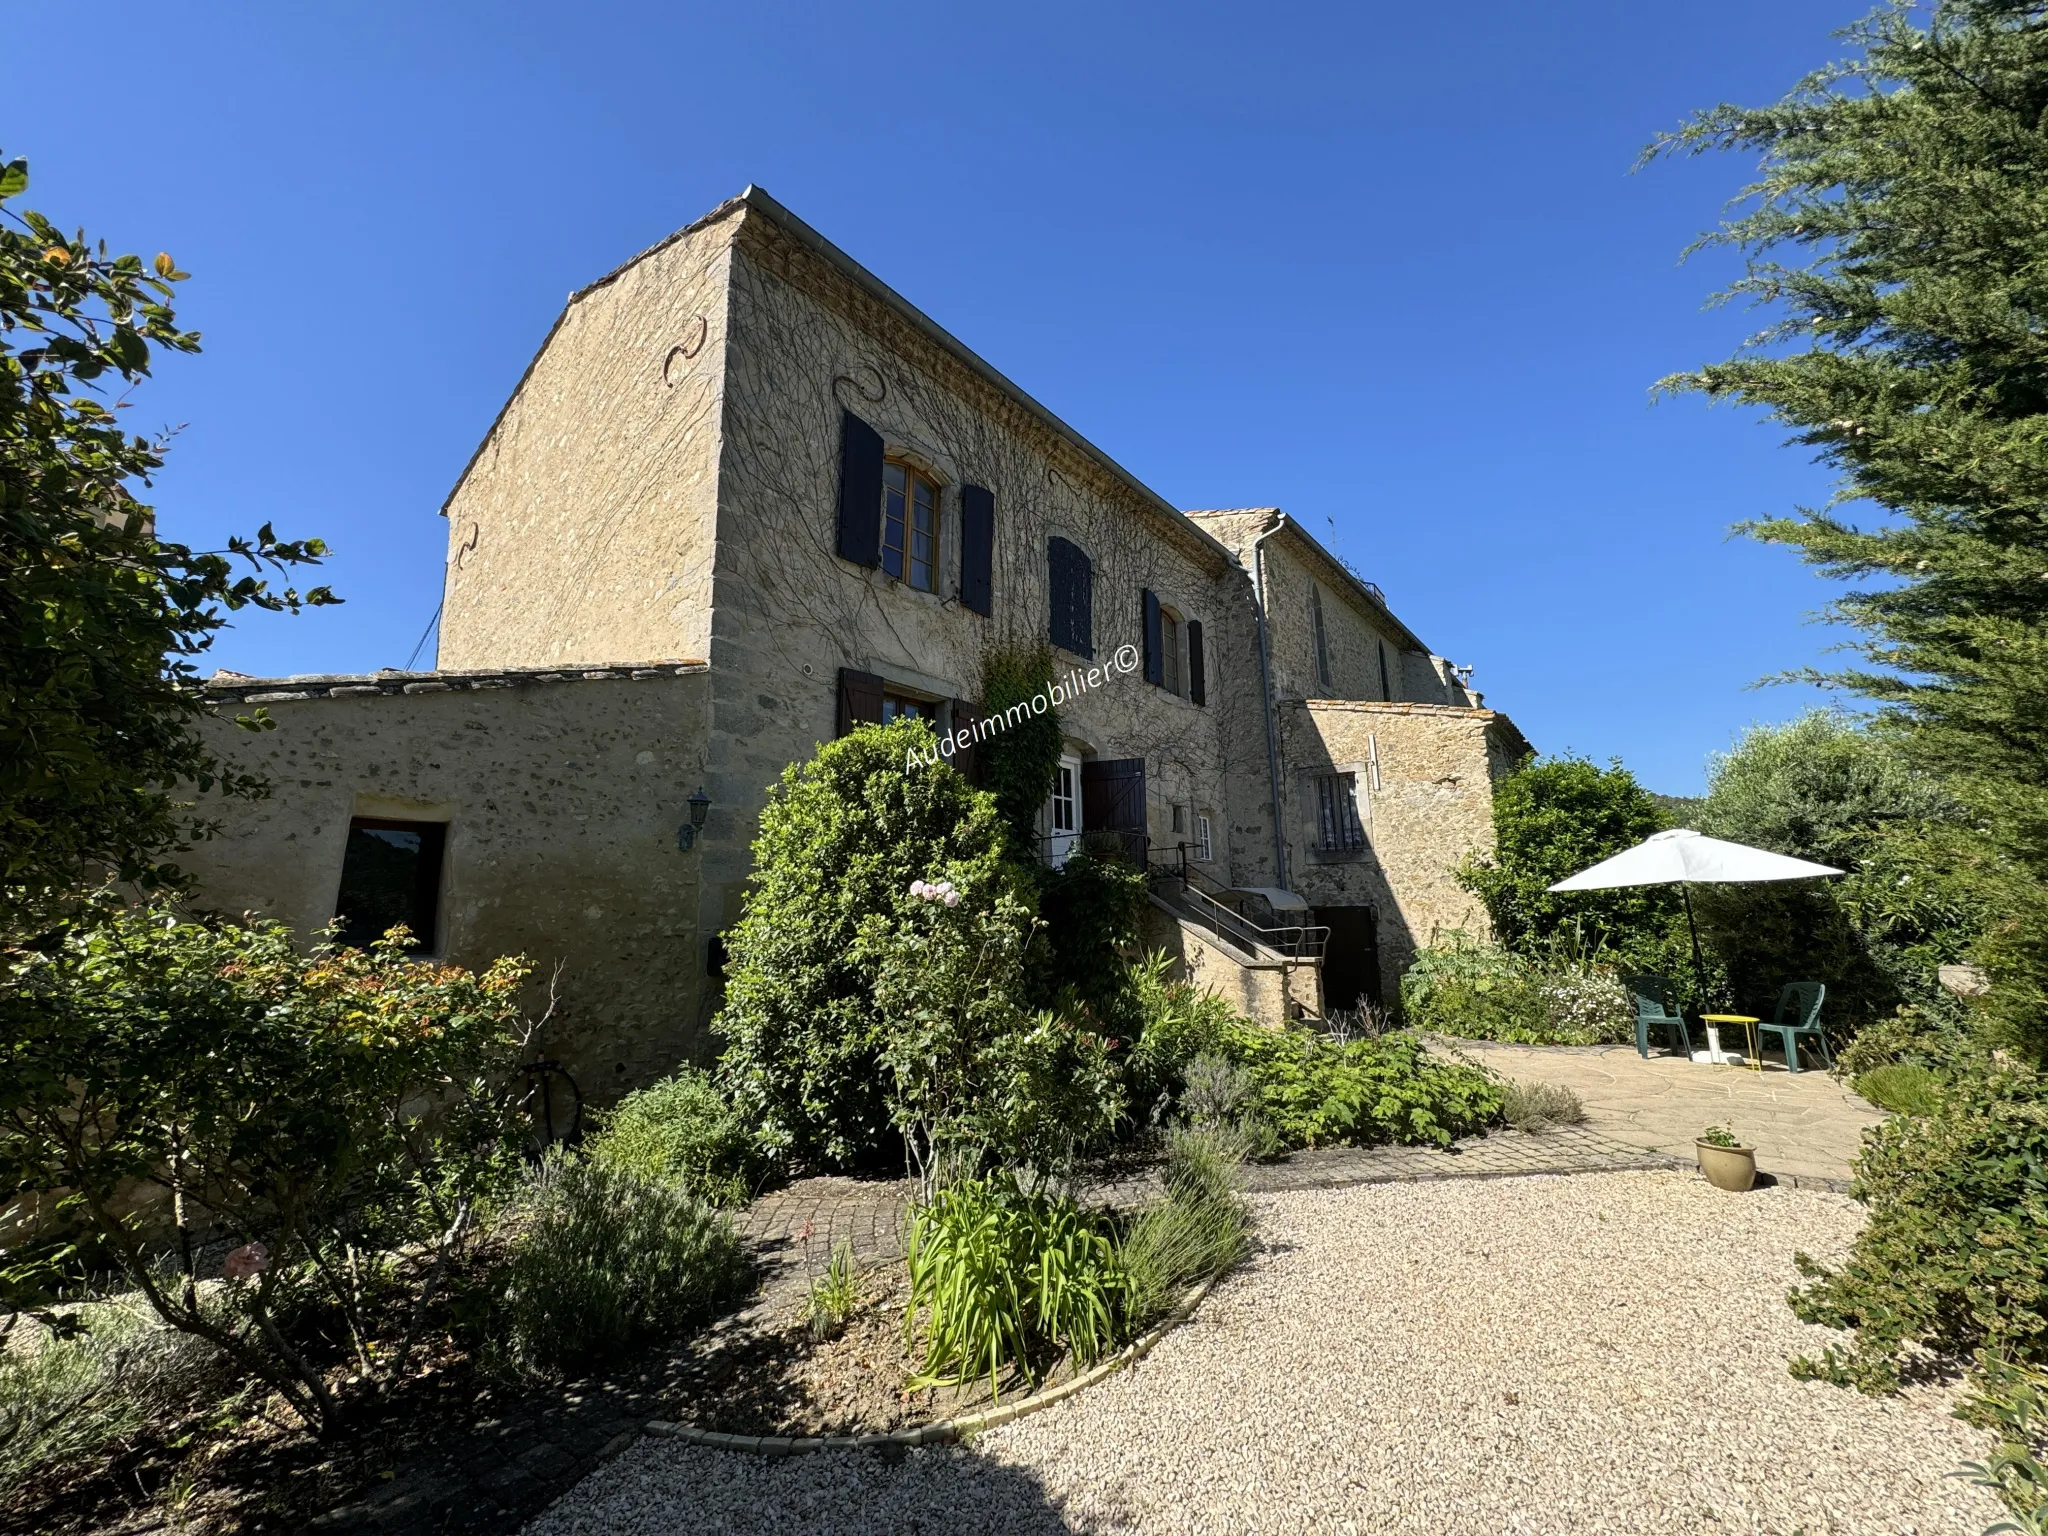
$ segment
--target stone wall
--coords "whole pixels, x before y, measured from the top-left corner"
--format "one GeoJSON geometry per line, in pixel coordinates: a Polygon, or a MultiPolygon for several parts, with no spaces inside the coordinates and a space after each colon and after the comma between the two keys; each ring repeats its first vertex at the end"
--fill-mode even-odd
{"type": "MultiPolygon", "coordinates": [[[[702,665],[588,674],[450,673],[223,681],[208,690],[224,710],[207,728],[216,750],[238,767],[265,775],[274,787],[266,800],[216,805],[226,830],[179,859],[198,876],[201,906],[283,919],[309,937],[333,918],[351,816],[446,821],[438,955],[475,968],[502,954],[526,954],[536,965],[526,1001],[537,1014],[559,964],[559,1003],[544,1042],[595,1102],[604,1102],[701,1053],[704,951],[697,925],[700,853],[677,848],[689,796],[704,778],[709,679],[702,665]],[[277,728],[255,734],[232,725],[232,716],[260,704],[277,728]]],[[[712,825],[732,810],[713,805],[712,825]]]]}
{"type": "MultiPolygon", "coordinates": [[[[1220,721],[1227,697],[1258,686],[1241,583],[1228,552],[1065,440],[1035,411],[775,221],[748,210],[732,258],[712,662],[714,696],[713,795],[753,810],[783,766],[834,735],[839,668],[879,674],[892,690],[937,701],[978,698],[982,656],[989,647],[1037,643],[1049,633],[1047,538],[1057,534],[1079,545],[1094,561],[1094,661],[1142,644],[1141,591],[1148,588],[1203,626],[1209,703],[1203,708],[1125,673],[1061,709],[1071,748],[1083,756],[1146,759],[1152,837],[1159,846],[1190,836],[1194,811],[1212,815],[1218,877],[1230,858],[1220,721]],[[941,485],[938,591],[926,593],[837,557],[836,516],[842,411],[851,411],[883,435],[890,455],[911,460],[941,485]],[[993,614],[985,618],[959,603],[959,488],[971,483],[993,491],[996,511],[993,614]],[[1173,805],[1183,807],[1183,831],[1173,832],[1173,805]]],[[[735,917],[749,862],[745,815],[712,844],[705,875],[724,890],[723,922],[735,917]]],[[[1061,652],[1060,666],[1087,663],[1061,652]]]]}
{"type": "Polygon", "coordinates": [[[730,221],[714,214],[573,296],[447,502],[450,538],[437,664],[450,668],[581,665],[705,658],[709,643],[730,221]]]}
{"type": "Polygon", "coordinates": [[[1490,932],[1484,907],[1457,883],[1452,871],[1468,854],[1493,848],[1493,784],[1519,754],[1520,735],[1504,717],[1485,709],[1400,703],[1311,700],[1282,705],[1283,756],[1289,773],[1290,838],[1297,890],[1314,906],[1369,906],[1377,909],[1381,972],[1391,1000],[1399,976],[1418,947],[1455,928],[1482,939],[1490,932]],[[1331,856],[1320,851],[1313,780],[1331,772],[1353,774],[1366,846],[1359,854],[1331,856]]]}

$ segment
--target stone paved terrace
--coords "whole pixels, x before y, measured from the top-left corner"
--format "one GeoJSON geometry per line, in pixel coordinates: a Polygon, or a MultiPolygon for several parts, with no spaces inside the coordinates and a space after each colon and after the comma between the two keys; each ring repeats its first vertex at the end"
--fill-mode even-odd
{"type": "Polygon", "coordinates": [[[1757,1146],[1759,1170],[1799,1180],[1848,1181],[1863,1129],[1885,1116],[1824,1070],[1787,1073],[1780,1064],[1767,1061],[1763,1072],[1730,1065],[1707,1065],[1657,1051],[1645,1060],[1632,1044],[1586,1047],[1537,1047],[1474,1041],[1445,1042],[1508,1079],[1556,1083],[1573,1089],[1586,1105],[1589,1129],[1624,1145],[1691,1158],[1693,1138],[1709,1125],[1721,1123],[1757,1146]]]}

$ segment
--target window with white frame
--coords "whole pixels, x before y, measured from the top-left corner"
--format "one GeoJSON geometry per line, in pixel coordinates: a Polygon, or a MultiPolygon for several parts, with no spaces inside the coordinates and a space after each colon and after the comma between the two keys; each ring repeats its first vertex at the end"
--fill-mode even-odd
{"type": "Polygon", "coordinates": [[[1365,840],[1357,805],[1355,775],[1348,773],[1322,775],[1314,781],[1319,851],[1327,855],[1341,855],[1357,853],[1363,849],[1365,840]]]}
{"type": "Polygon", "coordinates": [[[1208,814],[1197,814],[1194,819],[1195,823],[1195,858],[1201,862],[1209,862],[1213,861],[1212,820],[1208,814]]]}
{"type": "Polygon", "coordinates": [[[1055,772],[1052,793],[1047,810],[1048,836],[1046,847],[1046,861],[1055,867],[1061,867],[1079,843],[1081,837],[1080,760],[1074,756],[1063,756],[1055,772]]]}

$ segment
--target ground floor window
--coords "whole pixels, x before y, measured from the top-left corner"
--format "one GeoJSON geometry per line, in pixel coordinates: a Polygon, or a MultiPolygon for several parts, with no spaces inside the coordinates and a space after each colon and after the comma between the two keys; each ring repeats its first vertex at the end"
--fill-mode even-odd
{"type": "Polygon", "coordinates": [[[1062,758],[1055,774],[1047,821],[1049,833],[1046,853],[1048,862],[1057,867],[1061,866],[1079,842],[1081,832],[1080,759],[1070,756],[1062,758]]]}
{"type": "Polygon", "coordinates": [[[439,948],[438,913],[447,823],[355,817],[350,824],[334,914],[342,941],[354,945],[368,945],[400,923],[411,931],[413,953],[434,952],[439,948]]]}
{"type": "Polygon", "coordinates": [[[1195,818],[1195,858],[1201,862],[1209,862],[1213,861],[1212,820],[1208,814],[1198,814],[1195,818]]]}
{"type": "Polygon", "coordinates": [[[923,720],[937,730],[939,705],[937,701],[920,699],[893,693],[884,693],[881,717],[885,723],[901,718],[913,718],[923,720]]]}
{"type": "Polygon", "coordinates": [[[1321,776],[1315,780],[1319,850],[1327,854],[1346,854],[1361,851],[1365,841],[1356,801],[1355,774],[1344,773],[1321,776]]]}

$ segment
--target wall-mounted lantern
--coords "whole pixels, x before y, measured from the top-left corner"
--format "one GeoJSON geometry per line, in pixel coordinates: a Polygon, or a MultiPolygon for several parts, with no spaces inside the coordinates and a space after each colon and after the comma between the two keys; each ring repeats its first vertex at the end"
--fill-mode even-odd
{"type": "Polygon", "coordinates": [[[697,831],[705,825],[711,800],[701,787],[688,798],[689,812],[689,822],[678,828],[677,843],[680,850],[689,851],[693,846],[697,831]]]}

